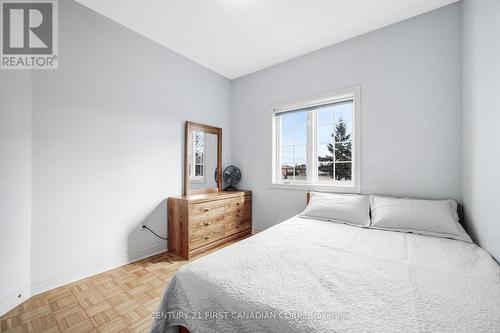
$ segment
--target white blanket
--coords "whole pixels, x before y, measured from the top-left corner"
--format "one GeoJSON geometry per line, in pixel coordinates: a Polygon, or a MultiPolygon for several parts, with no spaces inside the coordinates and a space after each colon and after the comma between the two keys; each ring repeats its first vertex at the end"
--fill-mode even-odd
{"type": "Polygon", "coordinates": [[[330,222],[295,217],[254,236],[201,258],[181,268],[172,279],[166,291],[151,332],[176,332],[175,324],[185,326],[193,333],[230,332],[500,332],[500,268],[490,255],[476,245],[460,241],[406,233],[367,229],[330,222]]]}

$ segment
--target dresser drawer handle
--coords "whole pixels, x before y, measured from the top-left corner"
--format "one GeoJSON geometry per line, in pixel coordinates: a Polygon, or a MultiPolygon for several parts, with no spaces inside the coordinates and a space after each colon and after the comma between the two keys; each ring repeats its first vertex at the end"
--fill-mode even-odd
{"type": "Polygon", "coordinates": [[[211,238],[211,237],[209,234],[208,236],[204,236],[204,240],[205,238],[206,240],[211,238]]]}
{"type": "Polygon", "coordinates": [[[210,208],[203,208],[203,211],[206,212],[210,211],[210,208]]]}
{"type": "Polygon", "coordinates": [[[206,226],[211,225],[211,222],[204,222],[205,227],[206,226]]]}
{"type": "Polygon", "coordinates": [[[241,214],[237,214],[234,216],[239,217],[241,216],[241,214]]]}

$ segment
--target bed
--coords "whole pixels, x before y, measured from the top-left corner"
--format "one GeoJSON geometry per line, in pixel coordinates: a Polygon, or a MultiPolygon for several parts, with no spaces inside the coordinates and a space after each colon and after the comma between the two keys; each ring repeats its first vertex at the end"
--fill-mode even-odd
{"type": "Polygon", "coordinates": [[[181,268],[170,281],[152,327],[152,332],[177,332],[179,324],[193,333],[224,332],[500,332],[500,268],[487,252],[474,244],[456,240],[408,233],[370,229],[296,216],[263,232],[201,258],[181,268]]]}

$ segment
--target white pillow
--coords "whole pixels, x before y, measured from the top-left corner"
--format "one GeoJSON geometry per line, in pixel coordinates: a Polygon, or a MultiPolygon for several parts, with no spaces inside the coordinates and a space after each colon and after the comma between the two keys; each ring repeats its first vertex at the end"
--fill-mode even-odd
{"type": "Polygon", "coordinates": [[[336,222],[367,227],[370,225],[370,218],[369,214],[370,208],[370,202],[368,197],[366,196],[354,194],[341,194],[325,193],[311,192],[309,204],[306,208],[300,215],[302,217],[321,219],[336,222]]]}
{"type": "Polygon", "coordinates": [[[468,242],[472,242],[470,237],[464,230],[460,224],[457,212],[457,203],[453,200],[422,200],[406,198],[397,198],[377,196],[370,196],[371,208],[371,227],[379,229],[400,231],[460,240],[468,242]]]}

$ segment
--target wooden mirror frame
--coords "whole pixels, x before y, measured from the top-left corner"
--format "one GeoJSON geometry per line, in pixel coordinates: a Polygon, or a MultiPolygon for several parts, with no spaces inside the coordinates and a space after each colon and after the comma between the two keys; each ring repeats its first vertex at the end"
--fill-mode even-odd
{"type": "Polygon", "coordinates": [[[222,128],[215,127],[207,125],[186,121],[185,128],[185,138],[184,161],[184,187],[183,194],[186,195],[200,194],[205,193],[222,192],[222,128]],[[213,134],[217,135],[217,189],[213,188],[201,189],[193,191],[189,191],[189,159],[188,152],[189,154],[190,133],[193,131],[198,131],[206,133],[213,134]]]}

